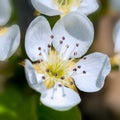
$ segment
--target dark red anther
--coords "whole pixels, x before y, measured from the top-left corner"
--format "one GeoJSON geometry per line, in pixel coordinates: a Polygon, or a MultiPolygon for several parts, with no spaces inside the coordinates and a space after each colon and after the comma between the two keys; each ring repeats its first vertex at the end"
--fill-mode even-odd
{"type": "Polygon", "coordinates": [[[82,58],[85,60],[88,58],[86,57],[82,58]]]}
{"type": "Polygon", "coordinates": [[[45,80],[45,76],[42,76],[42,79],[45,80]]]}
{"type": "Polygon", "coordinates": [[[51,46],[52,45],[48,44],[48,48],[51,48],[51,46]]]}
{"type": "Polygon", "coordinates": [[[74,56],[77,55],[77,52],[74,52],[74,56]]]}
{"type": "Polygon", "coordinates": [[[38,50],[41,50],[41,47],[38,47],[38,50]]]}
{"type": "Polygon", "coordinates": [[[66,45],[66,48],[69,48],[69,45],[66,45]]]}
{"type": "Polygon", "coordinates": [[[81,66],[80,65],[76,67],[78,67],[80,70],[81,66]]]}
{"type": "Polygon", "coordinates": [[[60,87],[62,87],[62,85],[60,84],[57,85],[60,87]]]}
{"type": "Polygon", "coordinates": [[[77,71],[76,67],[75,69],[74,67],[73,71],[77,71]]]}
{"type": "Polygon", "coordinates": [[[40,57],[42,54],[43,53],[39,53],[40,57]]]}
{"type": "Polygon", "coordinates": [[[79,45],[79,43],[76,43],[76,47],[80,46],[79,45]]]}
{"type": "Polygon", "coordinates": [[[64,43],[62,42],[64,41],[59,41],[60,44],[64,43]]]}
{"type": "Polygon", "coordinates": [[[54,37],[55,36],[51,35],[50,38],[53,39],[54,37]]]}
{"type": "Polygon", "coordinates": [[[63,35],[62,40],[65,40],[65,37],[63,35]]]}
{"type": "Polygon", "coordinates": [[[83,74],[86,74],[86,71],[83,71],[83,74]]]}

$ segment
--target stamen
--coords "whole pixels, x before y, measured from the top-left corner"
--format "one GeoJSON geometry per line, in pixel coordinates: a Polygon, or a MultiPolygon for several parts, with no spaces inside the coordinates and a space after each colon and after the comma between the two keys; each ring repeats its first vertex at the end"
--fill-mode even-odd
{"type": "Polygon", "coordinates": [[[79,43],[76,43],[76,47],[80,46],[79,45],[79,43]]]}
{"type": "Polygon", "coordinates": [[[80,65],[76,67],[78,67],[80,70],[81,66],[80,65]]]}
{"type": "Polygon", "coordinates": [[[86,60],[87,58],[88,57],[84,57],[83,60],[86,60]]]}
{"type": "Polygon", "coordinates": [[[60,52],[61,50],[62,49],[64,44],[63,45],[65,38],[63,35],[59,42],[58,46],[56,47],[60,52]]]}
{"type": "Polygon", "coordinates": [[[74,56],[78,55],[77,54],[77,52],[74,52],[74,56]]]}
{"type": "Polygon", "coordinates": [[[42,56],[42,53],[40,51],[39,56],[42,56]]]}
{"type": "Polygon", "coordinates": [[[62,93],[63,95],[61,96],[65,97],[66,93],[65,95],[64,87],[62,85],[62,93]]]}
{"type": "Polygon", "coordinates": [[[44,59],[44,57],[41,50],[43,49],[40,47],[38,47],[38,49],[40,52],[39,53],[40,59],[44,59]]]}
{"type": "Polygon", "coordinates": [[[45,80],[45,76],[42,76],[42,79],[45,80]]]}
{"type": "MultiPolygon", "coordinates": [[[[69,45],[67,43],[64,47],[65,47],[65,50],[61,53],[60,54],[60,59],[61,57],[64,61],[65,54],[67,51],[69,47],[69,45]]],[[[64,46],[60,47],[62,48],[64,46]]]]}
{"type": "Polygon", "coordinates": [[[62,40],[65,40],[65,37],[63,35],[62,40]]]}
{"type": "Polygon", "coordinates": [[[54,37],[55,36],[51,35],[50,38],[53,39],[54,37]]]}
{"type": "Polygon", "coordinates": [[[54,6],[55,5],[56,6],[58,10],[62,12],[64,14],[61,14],[61,18],[62,17],[69,13],[72,9],[73,7],[75,11],[75,8],[77,11],[77,9],[80,5],[81,0],[52,0],[54,6]]]}
{"type": "Polygon", "coordinates": [[[52,93],[51,99],[54,99],[54,94],[57,89],[57,88],[54,87],[52,93]]]}
{"type": "MultiPolygon", "coordinates": [[[[73,54],[75,56],[77,55],[77,52],[75,50],[79,46],[79,43],[76,43],[74,48],[71,50],[71,52],[69,52],[69,54],[68,53],[66,53],[69,47],[71,46],[67,47],[67,49],[65,49],[65,51],[63,53],[64,53],[64,56],[63,56],[64,58],[63,59],[67,59],[70,58],[71,54],[73,54]],[[74,51],[75,51],[75,52],[74,51]],[[74,52],[74,53],[73,53],[74,52]]],[[[70,50],[70,49],[69,49],[70,50]]]]}
{"type": "Polygon", "coordinates": [[[58,42],[61,44],[63,44],[63,41],[61,40],[58,42]]]}
{"type": "Polygon", "coordinates": [[[41,50],[43,49],[40,47],[38,47],[38,50],[41,51],[37,54],[41,57],[38,59],[42,59],[46,61],[47,61],[47,54],[45,49],[41,50]]]}
{"type": "Polygon", "coordinates": [[[41,47],[38,47],[38,50],[41,50],[41,47]]]}
{"type": "Polygon", "coordinates": [[[86,71],[84,69],[83,74],[86,74],[86,71]]]}
{"type": "Polygon", "coordinates": [[[69,45],[66,45],[66,48],[69,48],[69,45]]]}
{"type": "Polygon", "coordinates": [[[48,44],[48,48],[51,48],[51,46],[52,45],[48,44]]]}
{"type": "Polygon", "coordinates": [[[40,64],[40,60],[38,60],[36,61],[34,62],[40,64]]]}
{"type": "Polygon", "coordinates": [[[57,85],[60,87],[62,87],[62,85],[60,84],[57,85]]]}
{"type": "Polygon", "coordinates": [[[64,44],[62,43],[65,41],[61,40],[60,40],[56,48],[60,51],[61,51],[64,44]]]}
{"type": "Polygon", "coordinates": [[[72,70],[76,72],[78,70],[75,68],[72,70]]]}
{"type": "MultiPolygon", "coordinates": [[[[72,72],[70,71],[73,67],[75,64],[73,60],[75,59],[73,59],[63,60],[63,56],[61,59],[59,55],[60,55],[57,51],[51,50],[50,51],[48,54],[47,60],[45,62],[44,56],[45,52],[43,48],[42,50],[42,47],[38,47],[40,51],[39,50],[39,54],[41,58],[38,63],[40,62],[40,64],[35,64],[34,67],[37,71],[39,73],[44,75],[41,78],[43,81],[46,88],[49,89],[55,87],[57,83],[58,88],[59,87],[62,87],[62,95],[65,96],[64,89],[65,84],[66,86],[70,87],[70,83],[71,85],[71,89],[75,90],[72,87],[73,82],[68,79],[70,78],[69,74],[73,73],[77,73],[78,66],[72,70],[74,71],[72,72]],[[59,81],[59,85],[58,83],[59,81]]],[[[70,46],[67,44],[63,44],[63,40],[61,40],[63,45],[62,44],[62,48],[65,47],[67,52],[67,50],[68,50],[70,46]]],[[[49,43],[47,46],[47,47],[52,49],[52,47],[49,43]]],[[[54,99],[54,91],[53,91],[51,99],[54,99]]],[[[63,52],[65,50],[64,48],[63,52]]],[[[64,39],[63,37],[62,39],[64,39]]]]}
{"type": "Polygon", "coordinates": [[[67,51],[69,47],[68,43],[67,45],[65,45],[66,48],[64,52],[63,51],[64,55],[67,51]]]}
{"type": "Polygon", "coordinates": [[[69,75],[72,76],[78,74],[77,69],[78,68],[74,68],[72,73],[69,75]]]}

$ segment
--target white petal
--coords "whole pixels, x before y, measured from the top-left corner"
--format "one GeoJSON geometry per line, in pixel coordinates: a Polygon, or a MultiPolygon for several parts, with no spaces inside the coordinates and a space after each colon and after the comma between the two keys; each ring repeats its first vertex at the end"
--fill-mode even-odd
{"type": "Polygon", "coordinates": [[[41,13],[49,16],[60,15],[61,13],[62,12],[58,11],[56,7],[52,4],[52,0],[31,0],[32,4],[36,10],[37,10],[41,13]]]}
{"type": "Polygon", "coordinates": [[[98,2],[97,0],[82,0],[80,4],[80,7],[78,8],[78,12],[83,13],[87,15],[88,15],[96,11],[98,8],[99,7],[98,2]]]}
{"type": "Polygon", "coordinates": [[[114,29],[113,35],[114,47],[114,51],[116,52],[120,52],[120,20],[119,20],[116,25],[114,29]]]}
{"type": "Polygon", "coordinates": [[[27,81],[30,87],[37,91],[37,92],[44,93],[45,93],[45,89],[46,90],[43,83],[42,76],[45,76],[42,74],[40,74],[36,72],[31,63],[29,60],[26,60],[25,63],[25,72],[27,81]]]}
{"type": "Polygon", "coordinates": [[[107,55],[100,53],[94,53],[89,55],[88,55],[85,57],[84,57],[77,63],[75,67],[77,70],[77,71],[73,73],[72,78],[73,76],[76,86],[81,90],[87,92],[94,92],[99,90],[103,87],[105,78],[109,73],[111,68],[110,66],[109,57],[108,59],[107,55]]]}
{"type": "Polygon", "coordinates": [[[92,24],[86,16],[75,12],[73,12],[67,15],[62,19],[58,21],[55,25],[53,29],[54,38],[53,42],[53,46],[54,46],[56,50],[65,55],[63,59],[72,58],[76,58],[80,57],[87,52],[88,49],[93,41],[94,33],[93,25],[92,24]],[[69,49],[68,47],[66,51],[66,46],[69,46],[69,49]],[[79,45],[77,48],[76,44],[80,44],[79,45]],[[63,38],[64,35],[65,40],[62,40],[63,38]],[[61,45],[60,42],[63,41],[63,42],[61,45]],[[77,53],[75,56],[74,54],[77,52],[77,53]]]}
{"type": "Polygon", "coordinates": [[[48,22],[44,17],[40,16],[36,18],[31,22],[31,23],[28,28],[28,29],[26,33],[25,42],[25,46],[26,52],[29,57],[32,61],[35,61],[41,59],[46,59],[48,52],[48,45],[51,44],[52,41],[50,36],[52,35],[50,26],[48,22]],[[42,55],[38,55],[41,53],[42,53],[42,55]]]}
{"type": "Polygon", "coordinates": [[[41,98],[41,102],[45,105],[53,109],[61,111],[69,110],[70,109],[76,105],[79,104],[81,100],[78,93],[69,88],[68,88],[61,86],[62,87],[57,86],[57,88],[52,88],[47,90],[46,96],[42,94],[40,100],[41,98]]]}
{"type": "Polygon", "coordinates": [[[112,10],[116,12],[120,12],[120,0],[109,0],[108,3],[109,1],[109,5],[111,9],[112,10]]]}
{"type": "Polygon", "coordinates": [[[0,34],[0,60],[2,61],[8,58],[15,52],[18,47],[20,43],[20,30],[18,26],[19,25],[12,25],[12,26],[6,29],[8,30],[4,33],[2,34],[0,34]]]}
{"type": "Polygon", "coordinates": [[[10,0],[0,0],[0,26],[2,26],[6,24],[10,18],[11,14],[11,9],[10,0]]]}

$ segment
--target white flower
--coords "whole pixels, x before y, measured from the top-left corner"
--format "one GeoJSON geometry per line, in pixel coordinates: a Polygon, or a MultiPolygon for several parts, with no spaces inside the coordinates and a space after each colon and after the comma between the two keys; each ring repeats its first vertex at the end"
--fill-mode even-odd
{"type": "Polygon", "coordinates": [[[115,53],[120,53],[120,19],[115,26],[113,33],[113,39],[114,41],[113,40],[114,44],[114,49],[115,53]]]}
{"type": "Polygon", "coordinates": [[[94,32],[92,24],[87,17],[81,14],[76,14],[72,13],[67,15],[58,21],[53,28],[52,31],[48,22],[44,17],[40,16],[34,19],[28,28],[26,35],[25,42],[25,46],[26,52],[29,57],[33,63],[28,60],[25,61],[25,71],[27,80],[30,87],[37,91],[41,93],[41,97],[40,99],[43,104],[52,108],[53,109],[62,111],[67,110],[71,108],[80,103],[81,100],[77,91],[77,88],[83,91],[88,92],[94,92],[99,90],[103,87],[105,78],[110,71],[110,67],[109,58],[104,54],[97,52],[86,56],[80,59],[81,60],[75,59],[80,57],[85,54],[93,41],[94,32]]]}
{"type": "Polygon", "coordinates": [[[98,9],[99,5],[98,6],[97,0],[31,0],[32,4],[36,10],[43,14],[50,16],[59,15],[63,16],[67,14],[72,11],[75,11],[86,14],[86,15],[90,14],[98,9]]]}
{"type": "Polygon", "coordinates": [[[9,20],[11,15],[11,9],[10,0],[0,0],[0,26],[2,26],[6,24],[9,20]]]}
{"type": "Polygon", "coordinates": [[[11,9],[10,0],[0,0],[0,61],[6,60],[7,59],[15,52],[18,47],[20,43],[20,31],[19,26],[15,24],[16,25],[12,25],[9,27],[5,26],[5,25],[8,21],[10,19],[11,13],[11,9]]]}
{"type": "Polygon", "coordinates": [[[120,69],[120,19],[116,24],[113,31],[113,37],[114,47],[114,51],[115,55],[111,57],[111,62],[112,66],[119,66],[119,71],[120,69]]]}
{"type": "Polygon", "coordinates": [[[13,25],[9,27],[6,27],[0,28],[0,61],[6,60],[8,58],[12,55],[13,55],[13,54],[16,50],[18,47],[20,43],[20,30],[18,26],[19,25],[13,25]]]}

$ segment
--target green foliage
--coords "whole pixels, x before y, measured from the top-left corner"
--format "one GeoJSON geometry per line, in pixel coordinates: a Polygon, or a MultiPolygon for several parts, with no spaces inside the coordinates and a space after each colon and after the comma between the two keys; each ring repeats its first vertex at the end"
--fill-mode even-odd
{"type": "Polygon", "coordinates": [[[19,89],[12,86],[13,87],[8,87],[4,92],[0,94],[0,120],[81,120],[81,115],[79,109],[76,107],[71,110],[63,112],[55,111],[40,104],[39,99],[39,94],[28,94],[25,90],[24,92],[19,90],[19,89]]]}
{"type": "Polygon", "coordinates": [[[35,110],[34,101],[35,101],[32,95],[32,97],[31,97],[24,94],[19,91],[18,89],[14,88],[7,88],[7,90],[6,90],[1,94],[0,95],[0,120],[37,120],[36,115],[37,117],[35,110]]]}
{"type": "Polygon", "coordinates": [[[81,115],[79,109],[76,107],[75,107],[72,109],[68,111],[61,111],[63,112],[53,110],[42,105],[36,105],[38,106],[39,120],[81,120],[81,115]]]}

